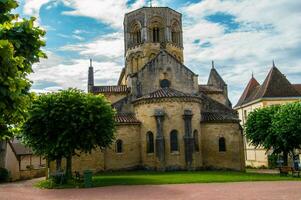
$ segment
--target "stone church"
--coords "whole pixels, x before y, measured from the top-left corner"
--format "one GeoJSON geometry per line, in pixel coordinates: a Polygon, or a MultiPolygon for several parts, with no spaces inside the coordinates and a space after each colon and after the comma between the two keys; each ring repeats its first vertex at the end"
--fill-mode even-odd
{"type": "Polygon", "coordinates": [[[245,165],[242,132],[237,113],[233,109],[228,97],[227,85],[217,71],[213,62],[207,85],[199,85],[198,80],[198,75],[184,65],[182,19],[181,13],[167,7],[144,7],[124,15],[124,24],[125,66],[121,72],[117,85],[109,86],[95,86],[94,80],[92,61],[89,68],[88,83],[88,93],[103,94],[111,102],[112,106],[117,112],[116,120],[117,124],[116,140],[112,146],[103,151],[98,150],[90,154],[73,157],[73,169],[78,171],[89,169],[96,171],[109,170],[139,169],[162,170],[193,170],[210,168],[215,169],[221,169],[244,170],[245,165]]]}

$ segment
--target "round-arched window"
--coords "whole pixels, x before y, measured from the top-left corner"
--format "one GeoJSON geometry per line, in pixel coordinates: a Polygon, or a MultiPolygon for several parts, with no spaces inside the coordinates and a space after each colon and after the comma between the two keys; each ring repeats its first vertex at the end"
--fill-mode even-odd
{"type": "Polygon", "coordinates": [[[160,81],[160,87],[163,88],[169,88],[170,86],[170,81],[166,79],[164,79],[160,81]]]}

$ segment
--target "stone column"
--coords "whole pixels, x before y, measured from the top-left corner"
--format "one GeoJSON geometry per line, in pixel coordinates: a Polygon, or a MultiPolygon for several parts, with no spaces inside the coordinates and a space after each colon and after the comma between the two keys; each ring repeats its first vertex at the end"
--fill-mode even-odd
{"type": "Polygon", "coordinates": [[[161,165],[164,164],[165,158],[165,145],[163,131],[164,112],[163,110],[155,110],[155,115],[157,128],[156,141],[156,155],[161,165]]]}
{"type": "Polygon", "coordinates": [[[142,43],[145,43],[149,41],[148,36],[148,34],[147,27],[143,27],[141,31],[141,35],[142,43]]]}
{"type": "Polygon", "coordinates": [[[192,124],[191,120],[193,115],[192,114],[191,110],[184,110],[184,115],[183,115],[185,131],[184,139],[185,147],[185,159],[187,167],[187,169],[191,169],[192,161],[193,161],[194,143],[194,138],[192,132],[192,124]]]}

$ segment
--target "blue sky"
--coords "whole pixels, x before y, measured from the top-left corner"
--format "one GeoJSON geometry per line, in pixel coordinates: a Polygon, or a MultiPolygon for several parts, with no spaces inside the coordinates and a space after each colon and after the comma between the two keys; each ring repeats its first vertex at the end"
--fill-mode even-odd
{"type": "MultiPolygon", "coordinates": [[[[199,74],[199,83],[206,83],[211,66],[211,60],[215,61],[217,69],[229,86],[229,96],[233,103],[236,103],[253,72],[258,81],[262,83],[272,64],[272,60],[275,60],[276,65],[288,78],[293,83],[301,83],[301,11],[301,0],[279,0],[275,1],[265,0],[193,0],[189,1],[179,0],[153,0],[153,6],[168,6],[183,13],[185,65],[192,69],[195,73],[199,74]]],[[[38,92],[53,91],[64,88],[75,87],[82,89],[86,89],[89,58],[93,58],[96,72],[95,76],[97,84],[116,84],[120,72],[124,64],[123,51],[123,17],[126,12],[148,5],[148,1],[142,0],[27,0],[20,0],[20,6],[16,11],[24,17],[33,16],[37,17],[37,23],[47,31],[46,39],[47,45],[45,49],[48,56],[48,60],[43,60],[34,66],[35,73],[29,76],[33,82],[33,90],[38,92]]]]}

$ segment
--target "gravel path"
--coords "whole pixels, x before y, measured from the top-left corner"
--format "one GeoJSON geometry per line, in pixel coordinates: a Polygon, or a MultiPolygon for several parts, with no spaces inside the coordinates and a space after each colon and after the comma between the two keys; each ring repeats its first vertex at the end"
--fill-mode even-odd
{"type": "Polygon", "coordinates": [[[301,182],[297,182],[293,181],[289,182],[254,182],[230,183],[191,184],[165,185],[147,186],[116,186],[87,189],[75,189],[53,190],[41,190],[32,187],[34,180],[0,185],[0,200],[122,200],[133,200],[137,199],[142,200],[154,200],[158,199],[167,200],[188,200],[192,199],[199,200],[249,200],[301,200],[301,182]]]}

